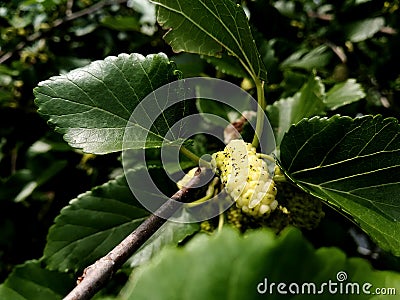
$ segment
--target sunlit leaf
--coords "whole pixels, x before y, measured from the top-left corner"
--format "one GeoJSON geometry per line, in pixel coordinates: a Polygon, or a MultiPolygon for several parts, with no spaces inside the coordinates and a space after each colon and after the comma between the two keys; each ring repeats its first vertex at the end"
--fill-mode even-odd
{"type": "Polygon", "coordinates": [[[369,38],[370,38],[376,33],[384,26],[385,22],[384,18],[380,17],[376,17],[378,18],[367,19],[355,22],[347,26],[346,36],[350,41],[355,42],[360,42],[369,38]]]}
{"type": "Polygon", "coordinates": [[[36,103],[39,107],[39,113],[49,118],[49,123],[56,126],[56,130],[64,135],[65,140],[73,147],[81,148],[86,152],[101,154],[122,150],[123,138],[127,125],[135,129],[131,146],[143,148],[145,144],[149,147],[158,147],[162,144],[164,135],[173,124],[182,117],[186,111],[182,108],[163,111],[163,117],[151,128],[143,128],[138,124],[129,120],[134,110],[143,99],[155,89],[177,78],[172,74],[173,66],[169,61],[165,54],[149,55],[145,57],[139,54],[121,54],[117,57],[108,57],[101,61],[96,61],[85,67],[74,70],[64,75],[54,77],[40,83],[34,91],[36,98],[36,103]]]}
{"type": "Polygon", "coordinates": [[[319,68],[323,67],[328,64],[332,54],[327,46],[323,45],[311,50],[301,49],[295,52],[284,61],[282,62],[281,67],[284,68],[290,67],[291,68],[299,68],[309,70],[311,70],[315,68],[319,68]]]}
{"type": "Polygon", "coordinates": [[[324,99],[324,103],[327,107],[329,109],[333,110],[341,106],[351,103],[355,102],[365,97],[365,94],[360,84],[357,83],[355,79],[349,79],[343,83],[339,83],[333,86],[326,94],[326,98],[324,99]]]}

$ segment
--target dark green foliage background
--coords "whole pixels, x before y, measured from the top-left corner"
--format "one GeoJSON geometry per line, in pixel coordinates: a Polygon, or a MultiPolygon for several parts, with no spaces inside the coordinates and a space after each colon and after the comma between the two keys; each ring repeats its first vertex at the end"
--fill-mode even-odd
{"type": "MultiPolygon", "coordinates": [[[[164,51],[174,61],[185,77],[204,75],[221,78],[240,84],[242,80],[234,76],[244,74],[235,65],[228,67],[217,60],[202,58],[192,54],[175,54],[162,38],[164,32],[158,25],[143,23],[143,17],[150,12],[147,7],[128,7],[129,1],[115,1],[112,6],[107,1],[28,0],[24,1],[0,1],[0,238],[0,282],[4,281],[14,266],[27,260],[41,257],[49,228],[62,208],[78,195],[121,174],[119,155],[96,156],[84,154],[69,147],[46,123],[38,114],[34,104],[32,89],[41,81],[111,55],[136,52],[145,55],[164,51]],[[151,35],[143,32],[145,25],[155,30],[151,35]],[[81,17],[76,12],[83,12],[81,17]]],[[[400,1],[327,1],[298,0],[294,1],[243,1],[249,10],[251,27],[264,64],[268,71],[266,87],[267,103],[272,104],[282,98],[293,96],[313,74],[320,76],[327,89],[339,82],[354,78],[361,84],[366,95],[364,99],[324,113],[329,116],[338,113],[353,117],[366,114],[380,114],[384,117],[400,118],[400,42],[398,29],[400,25],[400,1]],[[310,58],[306,54],[314,49],[321,49],[310,58]]],[[[358,245],[348,229],[356,230],[353,224],[334,211],[326,208],[326,218],[318,229],[304,233],[315,246],[337,246],[350,255],[360,255],[356,250],[358,245]]],[[[376,268],[400,270],[398,259],[377,249],[372,242],[368,241],[372,254],[367,256],[376,268]]]]}

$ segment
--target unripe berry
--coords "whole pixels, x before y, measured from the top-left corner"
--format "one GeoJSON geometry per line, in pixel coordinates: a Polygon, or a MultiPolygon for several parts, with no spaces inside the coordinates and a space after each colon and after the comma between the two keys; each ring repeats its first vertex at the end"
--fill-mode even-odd
{"type": "Polygon", "coordinates": [[[278,207],[278,203],[275,199],[277,191],[275,184],[269,174],[266,162],[257,156],[256,150],[252,145],[241,140],[232,140],[223,150],[213,154],[213,159],[212,163],[216,170],[219,174],[221,181],[224,185],[227,192],[234,200],[238,208],[241,208],[244,213],[256,217],[267,216],[278,207]]]}

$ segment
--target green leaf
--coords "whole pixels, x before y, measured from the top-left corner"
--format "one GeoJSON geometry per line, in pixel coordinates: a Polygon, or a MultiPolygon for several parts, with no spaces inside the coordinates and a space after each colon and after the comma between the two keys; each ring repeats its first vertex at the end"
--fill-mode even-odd
{"type": "Polygon", "coordinates": [[[0,299],[9,300],[32,300],[55,299],[62,299],[69,291],[75,285],[74,280],[71,275],[48,270],[41,267],[41,262],[33,260],[32,261],[28,261],[21,265],[16,266],[4,283],[0,285],[0,299]]]}
{"type": "Polygon", "coordinates": [[[298,100],[299,96],[298,94],[297,97],[292,97],[281,99],[275,102],[267,107],[268,118],[273,128],[277,147],[279,146],[284,135],[289,129],[293,123],[292,119],[295,112],[294,112],[298,106],[296,104],[298,100]]]}
{"type": "Polygon", "coordinates": [[[138,19],[134,17],[130,16],[105,16],[105,17],[101,19],[101,24],[104,26],[114,30],[121,31],[139,31],[140,29],[140,23],[138,19]]]}
{"type": "MultiPolygon", "coordinates": [[[[57,269],[63,271],[71,269],[75,270],[85,267],[106,254],[138,226],[149,214],[134,197],[129,187],[125,177],[121,176],[109,182],[79,196],[70,202],[70,205],[64,208],[55,220],[55,224],[50,228],[44,253],[44,258],[48,266],[52,269],[57,269]]],[[[126,176],[131,180],[140,180],[143,172],[147,172],[146,168],[131,170],[126,176]]],[[[159,173],[159,169],[149,169],[154,173],[159,173]]]]}
{"type": "Polygon", "coordinates": [[[243,78],[248,77],[248,76],[240,64],[235,58],[235,57],[227,55],[228,54],[222,54],[221,58],[210,56],[205,56],[206,61],[211,64],[215,66],[216,70],[228,75],[234,76],[239,78],[243,78]]]}
{"type": "Polygon", "coordinates": [[[200,77],[204,72],[206,66],[206,62],[199,56],[195,54],[189,53],[182,53],[170,58],[172,59],[171,60],[175,62],[178,67],[180,71],[181,71],[184,78],[196,77],[200,77]]]}
{"type": "Polygon", "coordinates": [[[291,118],[292,123],[296,123],[303,118],[312,116],[318,114],[324,113],[324,106],[323,101],[325,97],[325,89],[323,84],[318,76],[311,75],[308,80],[302,87],[296,100],[296,96],[295,94],[296,108],[292,113],[291,118]]]}
{"type": "Polygon", "coordinates": [[[252,106],[253,100],[249,94],[238,93],[236,89],[227,89],[221,90],[221,87],[217,84],[211,83],[206,87],[197,87],[196,91],[198,98],[196,102],[196,106],[198,110],[202,115],[203,119],[212,124],[224,128],[232,122],[241,117],[241,114],[245,111],[257,110],[252,106]],[[217,95],[221,95],[220,98],[229,99],[230,105],[213,100],[217,95]]]}
{"type": "Polygon", "coordinates": [[[358,101],[366,96],[360,84],[357,83],[355,79],[349,79],[343,83],[339,83],[335,85],[326,93],[326,98],[323,100],[328,109],[333,110],[345,105],[358,101]]]}
{"type": "Polygon", "coordinates": [[[311,50],[305,49],[301,49],[295,52],[286,59],[281,65],[282,68],[299,68],[309,70],[316,68],[321,68],[328,64],[333,53],[327,51],[330,49],[324,45],[323,45],[311,50]]]}
{"type": "Polygon", "coordinates": [[[212,100],[206,99],[198,99],[196,102],[196,106],[200,113],[207,114],[220,117],[227,121],[227,122],[214,118],[210,118],[206,115],[202,115],[204,119],[212,124],[220,126],[224,128],[229,124],[228,122],[233,122],[241,116],[241,113],[247,110],[251,110],[251,103],[249,99],[243,99],[242,104],[241,108],[240,106],[241,111],[239,112],[234,109],[230,106],[223,103],[212,100]]]}
{"type": "Polygon", "coordinates": [[[319,77],[312,75],[302,87],[301,90],[292,97],[287,98],[274,102],[274,104],[267,107],[269,118],[274,128],[276,143],[279,145],[285,133],[287,132],[291,125],[296,123],[303,118],[310,117],[316,115],[323,114],[325,111],[324,98],[325,100],[325,88],[319,77]]]}
{"type": "Polygon", "coordinates": [[[369,116],[353,119],[346,117],[335,116],[329,119],[316,117],[308,120],[304,120],[292,127],[282,140],[280,156],[282,166],[290,178],[307,191],[350,214],[354,219],[383,249],[392,251],[396,255],[400,255],[400,155],[400,129],[397,120],[392,118],[384,119],[380,116],[373,117],[369,116]]]}
{"type": "Polygon", "coordinates": [[[290,1],[286,1],[278,0],[276,1],[274,1],[273,5],[279,12],[281,14],[286,17],[293,19],[295,19],[299,17],[297,10],[296,12],[296,7],[294,2],[290,1]]]}
{"type": "Polygon", "coordinates": [[[186,211],[182,211],[181,216],[174,218],[174,222],[169,220],[155,233],[145,243],[127,262],[131,267],[136,267],[143,264],[157,254],[163,249],[167,246],[172,245],[177,245],[184,240],[184,239],[198,231],[200,227],[198,223],[189,223],[190,219],[190,215],[186,211]]]}
{"type": "Polygon", "coordinates": [[[22,169],[17,171],[5,180],[0,180],[0,200],[4,200],[8,201],[11,199],[15,199],[22,190],[31,182],[35,180],[34,174],[32,174],[31,170],[26,169],[22,169]]]}
{"type": "Polygon", "coordinates": [[[145,57],[139,54],[121,54],[117,57],[108,57],[101,61],[96,61],[85,67],[74,70],[64,75],[54,77],[40,83],[34,91],[39,112],[49,118],[49,122],[56,126],[56,130],[64,135],[64,139],[73,147],[81,148],[86,152],[101,154],[113,152],[122,150],[124,132],[127,125],[136,129],[133,137],[132,146],[142,148],[147,139],[148,143],[147,147],[160,147],[163,140],[163,135],[171,125],[181,118],[185,110],[166,110],[157,124],[150,130],[143,128],[138,124],[129,119],[133,111],[143,99],[155,89],[176,78],[172,76],[173,68],[165,54],[160,53],[156,55],[149,55],[145,57]]]}
{"type": "MultiPolygon", "coordinates": [[[[341,250],[334,248],[323,248],[316,250],[303,238],[299,230],[291,228],[285,231],[277,238],[271,231],[263,230],[252,231],[244,236],[226,227],[220,232],[212,236],[204,235],[196,235],[185,247],[178,249],[166,249],[155,259],[148,264],[138,268],[132,275],[127,285],[122,291],[122,299],[195,299],[280,299],[284,297],[288,299],[349,299],[347,295],[339,294],[339,287],[336,294],[330,294],[327,286],[329,281],[334,282],[339,286],[336,276],[340,272],[346,272],[348,279],[342,284],[351,283],[359,284],[360,290],[365,281],[372,284],[371,292],[376,287],[392,287],[396,289],[400,288],[400,274],[386,271],[374,271],[367,261],[359,258],[347,258],[341,250]],[[316,291],[323,289],[323,293],[313,296],[312,287],[309,294],[296,293],[296,284],[301,289],[303,283],[315,284],[316,291]],[[280,282],[286,285],[282,288],[288,295],[279,294],[277,286],[280,282]],[[291,284],[295,291],[288,288],[291,284]]],[[[351,299],[373,299],[374,295],[365,295],[361,291],[361,295],[350,295],[351,299]]],[[[306,286],[305,292],[309,291],[306,286]]]]}
{"type": "Polygon", "coordinates": [[[262,57],[265,66],[268,71],[268,81],[271,83],[276,83],[281,81],[281,75],[282,77],[281,71],[279,68],[280,62],[279,64],[279,60],[277,56],[276,49],[274,48],[277,41],[278,40],[272,39],[267,41],[266,40],[262,41],[260,45],[259,46],[259,51],[262,57]]]}
{"type": "Polygon", "coordinates": [[[378,18],[367,19],[355,22],[347,26],[346,31],[346,35],[347,39],[353,42],[360,42],[369,38],[370,38],[376,33],[384,26],[385,22],[384,18],[382,17],[376,17],[378,18]]]}
{"type": "Polygon", "coordinates": [[[197,1],[185,0],[153,0],[158,6],[157,21],[165,28],[170,28],[164,38],[172,47],[175,52],[179,52],[184,51],[208,56],[221,57],[224,51],[238,59],[252,78],[257,77],[266,81],[266,72],[254,41],[251,32],[247,18],[242,7],[232,0],[210,0],[206,1],[202,0],[197,1]]]}
{"type": "MultiPolygon", "coordinates": [[[[43,165],[42,171],[30,181],[24,185],[24,187],[19,191],[18,195],[15,196],[14,201],[17,202],[23,201],[33,193],[37,188],[46,183],[54,176],[66,167],[68,161],[64,160],[56,161],[46,168],[43,165]]],[[[25,170],[29,172],[31,170],[25,170]]]]}

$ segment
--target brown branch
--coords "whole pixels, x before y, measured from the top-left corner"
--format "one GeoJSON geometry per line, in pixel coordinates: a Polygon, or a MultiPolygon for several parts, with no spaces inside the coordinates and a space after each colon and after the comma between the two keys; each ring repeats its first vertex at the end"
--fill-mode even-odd
{"type": "MultiPolygon", "coordinates": [[[[125,3],[128,0],[103,0],[91,6],[76,12],[71,13],[70,8],[67,7],[66,14],[65,18],[60,18],[53,21],[50,27],[50,30],[55,28],[65,23],[76,19],[95,12],[106,6],[125,3]]],[[[16,52],[24,48],[28,42],[33,42],[41,38],[44,32],[36,32],[26,37],[26,41],[19,42],[14,49],[3,54],[0,58],[0,65],[12,57],[16,52]]]]}
{"type": "Polygon", "coordinates": [[[95,12],[106,6],[114,5],[117,4],[121,4],[127,2],[127,0],[103,0],[91,6],[79,11],[73,13],[67,14],[67,16],[62,19],[58,19],[54,21],[52,26],[53,28],[58,26],[64,23],[81,17],[95,12]]]}
{"type": "Polygon", "coordinates": [[[110,279],[113,275],[128,259],[136,251],[168,220],[157,216],[161,215],[167,218],[172,216],[178,209],[182,207],[182,202],[188,202],[197,190],[195,187],[204,181],[207,176],[202,176],[207,170],[198,169],[194,176],[187,185],[174,194],[171,198],[156,211],[156,214],[152,215],[140,225],[118,245],[106,255],[84,270],[83,275],[78,280],[78,284],[63,300],[82,300],[89,299],[95,295],[110,279]]]}

